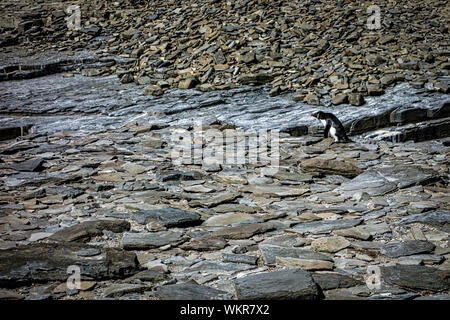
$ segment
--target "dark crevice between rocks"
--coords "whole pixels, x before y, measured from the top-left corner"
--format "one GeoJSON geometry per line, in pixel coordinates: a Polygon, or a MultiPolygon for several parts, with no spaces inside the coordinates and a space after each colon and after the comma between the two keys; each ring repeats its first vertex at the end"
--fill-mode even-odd
{"type": "Polygon", "coordinates": [[[34,130],[32,125],[24,125],[22,126],[16,126],[12,127],[0,128],[0,141],[13,139],[18,137],[27,135],[34,132],[32,131],[34,130]]]}

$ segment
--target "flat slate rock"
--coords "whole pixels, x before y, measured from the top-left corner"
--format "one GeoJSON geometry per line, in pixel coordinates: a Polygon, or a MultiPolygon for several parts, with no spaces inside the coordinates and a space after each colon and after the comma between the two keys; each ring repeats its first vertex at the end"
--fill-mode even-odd
{"type": "Polygon", "coordinates": [[[257,256],[253,256],[240,254],[234,254],[222,253],[222,257],[224,262],[240,263],[252,265],[256,265],[257,263],[258,258],[257,256]]]}
{"type": "Polygon", "coordinates": [[[396,265],[394,266],[380,266],[382,280],[386,283],[391,285],[398,286],[405,289],[418,290],[425,290],[435,292],[441,292],[449,290],[450,286],[450,270],[445,271],[426,266],[408,265],[396,265]]]}
{"type": "Polygon", "coordinates": [[[373,171],[367,171],[347,182],[342,183],[339,187],[335,188],[333,191],[340,194],[344,196],[352,197],[356,193],[361,192],[365,192],[372,196],[381,196],[385,194],[389,193],[397,189],[397,185],[385,179],[382,175],[377,172],[373,171]]]}
{"type": "Polygon", "coordinates": [[[114,297],[116,298],[129,293],[137,293],[142,292],[146,289],[148,289],[148,287],[144,285],[138,284],[121,283],[117,283],[109,286],[103,291],[103,297],[114,297]]]}
{"type": "Polygon", "coordinates": [[[229,300],[233,298],[233,295],[227,292],[223,291],[207,286],[191,284],[178,284],[168,285],[157,287],[154,294],[158,299],[163,300],[229,300]]]}
{"type": "Polygon", "coordinates": [[[206,261],[201,261],[190,266],[184,269],[183,272],[189,273],[199,271],[203,273],[226,274],[232,274],[236,272],[244,271],[246,270],[253,269],[257,266],[251,265],[247,265],[238,263],[230,262],[223,262],[219,261],[205,260],[206,261]]]}
{"type": "Polygon", "coordinates": [[[450,211],[446,210],[433,210],[435,211],[430,211],[423,213],[415,214],[405,217],[398,221],[393,224],[397,226],[406,225],[413,223],[421,223],[430,225],[438,227],[443,227],[448,228],[450,225],[450,211]]]}
{"type": "Polygon", "coordinates": [[[42,165],[44,161],[44,159],[40,158],[33,158],[35,159],[31,159],[17,163],[16,163],[9,165],[9,168],[19,171],[32,172],[39,171],[43,169],[42,165]]]}
{"type": "Polygon", "coordinates": [[[139,223],[142,224],[146,224],[151,221],[156,221],[167,228],[176,227],[185,227],[198,225],[202,223],[201,216],[197,213],[192,211],[188,211],[177,208],[169,207],[165,208],[150,210],[144,210],[138,213],[133,214],[131,217],[139,223]]]}
{"type": "Polygon", "coordinates": [[[44,283],[50,281],[56,281],[65,282],[69,275],[67,271],[69,266],[74,265],[80,266],[81,276],[81,280],[97,280],[120,279],[130,276],[138,271],[137,259],[135,253],[128,252],[114,248],[98,248],[102,253],[94,258],[77,255],[82,250],[90,249],[95,247],[78,243],[35,243],[30,245],[0,251],[0,286],[5,287],[16,287],[31,283],[44,283]]]}
{"type": "Polygon", "coordinates": [[[251,185],[242,188],[242,191],[253,193],[254,195],[261,196],[267,195],[277,197],[283,197],[300,196],[308,192],[310,190],[306,188],[298,188],[282,186],[274,185],[251,185]]]}
{"type": "Polygon", "coordinates": [[[222,204],[234,201],[237,198],[241,196],[239,193],[233,192],[223,192],[225,193],[218,194],[211,197],[203,197],[202,200],[193,200],[189,202],[189,206],[192,207],[205,207],[210,208],[215,207],[222,204]]]}
{"type": "Polygon", "coordinates": [[[144,270],[136,274],[131,277],[126,279],[127,282],[132,282],[136,280],[139,280],[145,282],[157,283],[162,281],[167,280],[170,278],[167,274],[161,272],[150,270],[144,270]]]}
{"type": "Polygon", "coordinates": [[[360,280],[355,279],[350,276],[341,274],[334,272],[318,273],[316,272],[311,274],[314,280],[319,286],[323,290],[329,290],[343,288],[347,288],[359,285],[364,285],[360,280]]]}
{"type": "Polygon", "coordinates": [[[135,233],[125,232],[122,238],[121,244],[124,249],[148,249],[160,247],[168,244],[177,243],[181,243],[183,232],[167,231],[161,231],[157,232],[153,232],[135,233]]]}
{"type": "Polygon", "coordinates": [[[388,243],[380,248],[380,252],[385,255],[391,258],[395,258],[403,256],[407,256],[422,253],[428,253],[434,251],[435,245],[427,241],[417,240],[408,240],[410,241],[388,243]]]}
{"type": "Polygon", "coordinates": [[[254,235],[263,233],[274,229],[273,225],[269,223],[254,223],[250,224],[245,224],[237,226],[231,227],[226,227],[211,233],[211,237],[221,237],[225,239],[244,239],[249,238],[254,235]]]}
{"type": "Polygon", "coordinates": [[[316,221],[310,222],[300,223],[289,229],[291,231],[303,234],[308,233],[322,233],[340,229],[344,229],[353,227],[360,224],[363,221],[360,219],[349,219],[345,220],[342,219],[338,220],[326,220],[316,221]]]}
{"type": "Polygon", "coordinates": [[[312,159],[308,159],[302,160],[300,164],[303,171],[310,172],[317,172],[325,174],[333,175],[333,174],[351,178],[356,177],[364,171],[349,162],[334,160],[322,159],[314,158],[312,159]]]}
{"type": "Polygon", "coordinates": [[[167,171],[159,171],[156,173],[156,177],[155,177],[157,181],[165,182],[174,181],[183,181],[198,180],[202,179],[203,175],[199,172],[194,171],[190,172],[186,172],[178,170],[169,170],[167,171]]]}
{"type": "Polygon", "coordinates": [[[227,241],[222,238],[206,237],[207,238],[192,239],[188,242],[186,242],[179,246],[182,249],[186,250],[207,251],[211,251],[223,249],[227,244],[227,241]]]}
{"type": "Polygon", "coordinates": [[[260,243],[258,247],[267,265],[275,265],[276,261],[276,257],[289,258],[305,259],[312,260],[319,260],[332,262],[333,261],[328,255],[304,249],[293,247],[287,247],[260,243]]]}
{"type": "Polygon", "coordinates": [[[372,196],[381,196],[396,190],[419,184],[431,178],[433,174],[425,173],[419,168],[414,166],[396,165],[397,166],[383,167],[366,171],[348,182],[344,182],[341,186],[337,187],[334,191],[346,196],[352,196],[358,192],[365,192],[372,196]]]}
{"type": "Polygon", "coordinates": [[[234,283],[237,297],[240,300],[313,300],[318,299],[318,289],[310,273],[300,269],[288,269],[284,270],[271,272],[267,272],[251,275],[236,279],[234,283]]]}
{"type": "Polygon", "coordinates": [[[63,242],[84,242],[89,241],[93,237],[103,235],[102,230],[107,230],[115,233],[119,233],[130,230],[130,223],[125,220],[109,220],[106,219],[102,220],[86,221],[70,227],[65,228],[55,233],[47,239],[54,241],[63,242]]]}

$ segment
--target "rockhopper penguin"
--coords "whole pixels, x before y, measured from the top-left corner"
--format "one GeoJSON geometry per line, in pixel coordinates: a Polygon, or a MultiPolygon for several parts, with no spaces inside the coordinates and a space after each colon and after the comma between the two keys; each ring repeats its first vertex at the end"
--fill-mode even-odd
{"type": "Polygon", "coordinates": [[[329,133],[334,138],[335,142],[354,142],[349,139],[342,124],[336,116],[331,113],[328,113],[320,111],[310,114],[314,117],[320,120],[325,127],[324,133],[324,137],[327,138],[329,133]]]}

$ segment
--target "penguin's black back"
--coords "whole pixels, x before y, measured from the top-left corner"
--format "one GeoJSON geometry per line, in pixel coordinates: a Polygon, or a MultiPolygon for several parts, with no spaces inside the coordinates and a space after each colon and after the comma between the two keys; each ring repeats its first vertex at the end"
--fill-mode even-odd
{"type": "Polygon", "coordinates": [[[327,122],[331,122],[331,126],[335,128],[336,132],[336,134],[339,138],[339,140],[341,140],[345,142],[353,142],[348,137],[344,128],[341,122],[334,114],[325,112],[320,112],[320,119],[323,119],[327,121],[327,122]]]}

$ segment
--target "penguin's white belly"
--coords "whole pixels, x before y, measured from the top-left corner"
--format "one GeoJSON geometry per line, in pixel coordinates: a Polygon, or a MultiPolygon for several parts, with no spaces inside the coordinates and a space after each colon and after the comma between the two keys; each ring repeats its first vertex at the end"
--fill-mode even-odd
{"type": "Polygon", "coordinates": [[[320,120],[323,125],[326,126],[326,120],[320,120]]]}
{"type": "Polygon", "coordinates": [[[337,136],[336,135],[336,129],[333,127],[331,127],[329,132],[332,137],[334,138],[336,142],[339,140],[337,136]]]}

